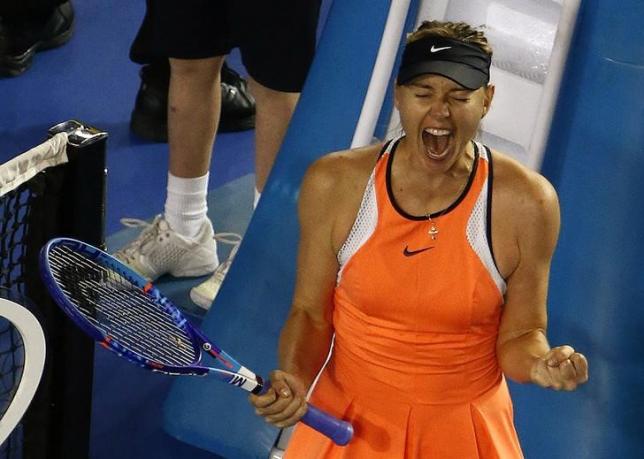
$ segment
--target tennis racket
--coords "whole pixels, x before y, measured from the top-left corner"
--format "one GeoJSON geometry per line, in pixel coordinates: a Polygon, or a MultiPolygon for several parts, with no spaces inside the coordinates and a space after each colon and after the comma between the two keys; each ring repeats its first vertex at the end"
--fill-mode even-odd
{"type": "MultiPolygon", "coordinates": [[[[219,348],[197,328],[191,325],[176,306],[148,281],[115,258],[97,248],[73,239],[59,238],[49,241],[40,252],[40,271],[45,285],[54,300],[83,331],[103,346],[143,368],[172,375],[207,375],[255,394],[265,393],[269,386],[264,380],[219,348]],[[214,357],[220,369],[201,365],[202,351],[214,357]]],[[[301,421],[344,446],[352,439],[353,426],[310,405],[301,421]]]]}

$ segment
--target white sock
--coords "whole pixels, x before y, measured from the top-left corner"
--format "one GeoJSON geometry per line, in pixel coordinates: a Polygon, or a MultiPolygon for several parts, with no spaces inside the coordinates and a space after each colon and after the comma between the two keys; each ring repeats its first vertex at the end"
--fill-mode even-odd
{"type": "Polygon", "coordinates": [[[254,195],[253,210],[256,209],[257,206],[261,196],[261,193],[256,189],[258,188],[254,188],[254,195]]]}
{"type": "Polygon", "coordinates": [[[207,219],[207,192],[209,173],[207,173],[203,176],[194,178],[181,178],[168,173],[167,196],[165,206],[165,218],[171,228],[181,235],[187,238],[195,238],[200,230],[205,219],[207,219]]]}

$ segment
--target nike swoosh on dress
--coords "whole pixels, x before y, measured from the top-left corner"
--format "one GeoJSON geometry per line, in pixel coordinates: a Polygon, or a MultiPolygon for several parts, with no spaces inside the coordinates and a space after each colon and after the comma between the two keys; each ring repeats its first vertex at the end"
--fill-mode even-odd
{"type": "Polygon", "coordinates": [[[435,247],[428,247],[417,250],[409,250],[408,247],[407,245],[402,253],[407,257],[409,257],[420,253],[434,248],[435,247]]]}

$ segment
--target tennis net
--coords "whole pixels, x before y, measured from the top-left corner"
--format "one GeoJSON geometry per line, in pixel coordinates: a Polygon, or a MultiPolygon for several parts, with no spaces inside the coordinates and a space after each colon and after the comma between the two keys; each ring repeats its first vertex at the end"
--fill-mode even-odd
{"type": "MultiPolygon", "coordinates": [[[[0,459],[88,457],[93,359],[93,345],[70,325],[51,301],[40,281],[38,270],[38,253],[43,244],[52,237],[67,236],[85,240],[99,246],[103,245],[105,193],[105,157],[107,133],[73,119],[50,128],[48,140],[0,166],[0,288],[15,297],[28,298],[46,333],[48,348],[44,374],[38,391],[21,423],[0,447],[0,459]]],[[[7,321],[0,321],[0,418],[10,403],[24,363],[21,340],[7,321]]]]}

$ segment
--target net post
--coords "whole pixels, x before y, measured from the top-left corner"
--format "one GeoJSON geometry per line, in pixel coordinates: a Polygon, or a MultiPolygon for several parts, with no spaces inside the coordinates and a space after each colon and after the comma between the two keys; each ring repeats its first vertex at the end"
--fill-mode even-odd
{"type": "Polygon", "coordinates": [[[64,217],[61,227],[61,232],[75,238],[97,247],[104,247],[106,187],[106,153],[107,133],[96,128],[75,120],[71,120],[52,127],[49,131],[50,136],[63,131],[68,133],[68,148],[67,152],[69,159],[65,181],[63,185],[63,194],[66,198],[67,203],[60,208],[64,217]],[[89,195],[93,199],[86,199],[89,195]]]}

